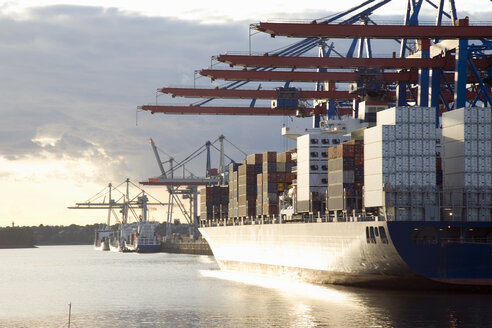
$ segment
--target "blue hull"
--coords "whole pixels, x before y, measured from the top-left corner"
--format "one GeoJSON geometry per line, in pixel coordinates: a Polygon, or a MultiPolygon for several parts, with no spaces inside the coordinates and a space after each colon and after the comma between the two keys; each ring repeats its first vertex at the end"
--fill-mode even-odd
{"type": "Polygon", "coordinates": [[[136,251],[136,252],[141,253],[151,253],[160,252],[161,250],[161,245],[159,244],[157,245],[138,245],[136,251]]]}
{"type": "Polygon", "coordinates": [[[388,222],[388,229],[395,248],[401,257],[416,274],[434,281],[456,285],[487,286],[492,286],[492,224],[488,222],[388,222]]]}

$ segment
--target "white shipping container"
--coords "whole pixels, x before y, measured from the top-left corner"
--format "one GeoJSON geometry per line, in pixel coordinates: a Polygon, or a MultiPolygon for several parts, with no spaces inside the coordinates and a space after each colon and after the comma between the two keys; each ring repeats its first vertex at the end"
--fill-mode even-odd
{"type": "Polygon", "coordinates": [[[435,139],[426,139],[422,140],[422,142],[423,147],[422,148],[422,155],[433,156],[435,156],[436,148],[437,148],[436,141],[435,139]]]}
{"type": "Polygon", "coordinates": [[[479,122],[488,123],[492,123],[491,116],[491,111],[492,111],[491,107],[487,107],[483,108],[484,107],[478,107],[478,120],[479,122]]]}
{"type": "MultiPolygon", "coordinates": [[[[421,128],[422,132],[421,139],[423,139],[423,140],[431,138],[431,134],[430,136],[429,132],[431,129],[432,124],[428,123],[429,122],[424,122],[423,124],[422,122],[421,128]]],[[[432,134],[432,137],[434,137],[434,134],[432,134]]]]}
{"type": "Polygon", "coordinates": [[[492,154],[492,138],[488,138],[490,139],[483,140],[481,139],[477,141],[477,155],[488,157],[490,157],[492,154]]]}
{"type": "Polygon", "coordinates": [[[407,123],[409,120],[409,107],[394,107],[381,111],[377,112],[377,125],[392,125],[402,123],[407,123]]]}
{"type": "Polygon", "coordinates": [[[479,172],[478,161],[478,157],[476,156],[467,156],[465,157],[464,158],[464,171],[465,173],[470,172],[479,172]]]}
{"type": "Polygon", "coordinates": [[[434,172],[424,172],[423,175],[422,185],[425,186],[435,186],[436,184],[436,173],[434,172]]]}
{"type": "Polygon", "coordinates": [[[481,160],[484,162],[479,162],[479,165],[481,165],[481,172],[492,172],[492,157],[490,156],[486,156],[484,157],[480,157],[480,161],[481,160]],[[480,164],[481,163],[483,164],[483,166],[480,164]]]}
{"type": "Polygon", "coordinates": [[[467,123],[477,123],[478,121],[479,112],[479,108],[475,107],[465,107],[458,110],[464,110],[464,122],[467,123]]]}
{"type": "Polygon", "coordinates": [[[442,162],[443,168],[443,173],[444,175],[448,174],[461,173],[465,172],[464,159],[464,157],[455,157],[453,158],[444,158],[442,162]]]}
{"type": "Polygon", "coordinates": [[[413,140],[409,141],[409,154],[412,155],[422,155],[423,151],[423,142],[421,139],[415,140],[413,140]]]}
{"type": "Polygon", "coordinates": [[[405,123],[400,123],[395,125],[395,137],[398,141],[398,139],[403,140],[407,140],[409,137],[409,125],[405,123]]]}
{"type": "Polygon", "coordinates": [[[465,184],[465,173],[461,172],[457,173],[447,173],[443,174],[443,186],[449,188],[462,188],[465,184]]]}
{"type": "Polygon", "coordinates": [[[478,125],[478,138],[482,140],[487,139],[491,139],[492,137],[492,127],[490,123],[484,123],[480,122],[478,125]]]}
{"type": "Polygon", "coordinates": [[[470,124],[472,123],[467,123],[463,125],[464,129],[464,137],[465,141],[470,140],[478,139],[478,124],[476,123],[470,124]]]}
{"type": "MultiPolygon", "coordinates": [[[[409,185],[416,186],[420,186],[422,183],[422,179],[419,180],[419,177],[417,172],[409,172],[409,185]]],[[[420,177],[421,179],[421,174],[420,177]]]]}
{"type": "Polygon", "coordinates": [[[302,201],[309,200],[310,198],[310,188],[304,187],[302,187],[298,186],[297,191],[297,199],[298,201],[302,201]]]}
{"type": "Polygon", "coordinates": [[[423,137],[423,128],[421,123],[416,123],[414,124],[409,124],[409,139],[422,139],[423,137]]]}
{"type": "Polygon", "coordinates": [[[478,183],[479,187],[487,187],[491,186],[490,176],[491,178],[492,174],[479,172],[481,173],[478,173],[478,183]]]}
{"type": "Polygon", "coordinates": [[[396,172],[408,172],[409,168],[409,156],[398,156],[396,157],[395,158],[395,168],[396,172]]]}
{"type": "Polygon", "coordinates": [[[396,175],[396,185],[399,186],[408,186],[409,184],[409,177],[408,172],[396,172],[395,177],[396,175]]]}
{"type": "Polygon", "coordinates": [[[443,127],[442,132],[442,143],[444,144],[451,141],[458,140],[465,140],[464,129],[464,124],[457,124],[459,125],[455,125],[448,127],[443,127]]]}
{"type": "Polygon", "coordinates": [[[383,159],[384,158],[380,157],[379,158],[369,159],[364,158],[364,174],[367,175],[378,174],[382,174],[384,169],[383,168],[383,159]]]}
{"type": "Polygon", "coordinates": [[[366,143],[364,145],[364,158],[366,159],[370,159],[390,156],[394,156],[395,152],[395,142],[393,141],[378,141],[380,142],[366,143]]]}
{"type": "Polygon", "coordinates": [[[468,172],[464,173],[464,183],[460,185],[462,186],[467,187],[478,187],[479,185],[479,177],[478,173],[474,172],[468,172]]]}
{"type": "Polygon", "coordinates": [[[381,190],[370,190],[372,191],[365,190],[364,193],[364,206],[367,207],[379,207],[384,206],[384,192],[381,190]]]}
{"type": "Polygon", "coordinates": [[[397,186],[398,184],[397,185],[396,173],[391,173],[385,176],[383,174],[383,181],[386,181],[386,184],[390,186],[397,186]]]}
{"type": "Polygon", "coordinates": [[[451,127],[455,125],[462,124],[465,122],[464,119],[464,108],[459,108],[461,109],[450,110],[452,111],[444,112],[442,115],[442,125],[443,129],[449,127],[451,127]]]}
{"type": "Polygon", "coordinates": [[[410,107],[409,116],[409,122],[416,123],[422,123],[422,120],[423,112],[421,107],[410,107]]]}
{"type": "Polygon", "coordinates": [[[374,174],[370,175],[364,175],[364,189],[369,191],[370,190],[382,190],[383,188],[383,174],[374,174]]]}
{"type": "Polygon", "coordinates": [[[423,161],[423,157],[421,156],[412,156],[408,159],[410,159],[409,166],[409,171],[419,172],[423,172],[424,170],[423,161]]]}
{"type": "Polygon", "coordinates": [[[382,155],[383,157],[394,156],[396,146],[395,141],[391,140],[384,140],[382,144],[382,155]]]}
{"type": "Polygon", "coordinates": [[[423,156],[422,159],[422,168],[424,172],[435,172],[436,168],[436,158],[432,156],[423,156]]]}
{"type": "Polygon", "coordinates": [[[467,156],[478,156],[479,154],[479,141],[477,140],[472,140],[465,140],[464,143],[464,155],[467,156]]]}
{"type": "Polygon", "coordinates": [[[408,155],[409,153],[409,141],[407,140],[396,140],[395,143],[395,152],[394,152],[397,156],[400,155],[408,155]]]}
{"type": "MultiPolygon", "coordinates": [[[[465,145],[464,141],[456,140],[452,142],[449,142],[443,145],[443,158],[448,158],[461,157],[464,155],[472,155],[470,154],[465,154],[465,145]]],[[[470,147],[469,146],[466,150],[471,151],[470,147]]]]}
{"type": "Polygon", "coordinates": [[[396,161],[395,157],[384,157],[382,163],[382,165],[383,173],[387,174],[391,174],[395,172],[396,170],[396,161]]]}
{"type": "Polygon", "coordinates": [[[430,107],[425,107],[423,111],[423,122],[430,123],[432,123],[435,127],[436,117],[436,111],[434,108],[430,107]]]}
{"type": "Polygon", "coordinates": [[[382,128],[378,126],[374,126],[376,127],[366,128],[364,131],[364,144],[370,144],[372,143],[381,141],[382,138],[381,133],[382,128]]]}

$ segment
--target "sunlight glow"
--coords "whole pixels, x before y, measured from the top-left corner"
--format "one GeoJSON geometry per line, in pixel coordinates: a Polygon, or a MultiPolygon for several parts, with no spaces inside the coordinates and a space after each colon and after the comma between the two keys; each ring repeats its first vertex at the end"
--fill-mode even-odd
{"type": "Polygon", "coordinates": [[[200,273],[202,276],[219,279],[226,280],[278,290],[284,293],[320,300],[338,303],[338,304],[342,303],[352,307],[358,307],[358,302],[350,297],[347,293],[343,293],[338,291],[332,287],[315,285],[281,278],[279,277],[272,277],[233,271],[213,270],[201,270],[200,273]]]}

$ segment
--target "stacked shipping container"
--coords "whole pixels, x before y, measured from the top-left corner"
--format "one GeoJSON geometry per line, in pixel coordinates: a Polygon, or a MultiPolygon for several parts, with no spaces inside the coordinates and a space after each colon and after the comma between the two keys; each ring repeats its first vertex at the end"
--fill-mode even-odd
{"type": "Polygon", "coordinates": [[[229,186],[208,186],[200,189],[200,216],[201,220],[222,219],[228,217],[229,193],[229,186]]]}
{"type": "Polygon", "coordinates": [[[249,155],[244,163],[238,164],[231,164],[229,167],[229,209],[230,217],[242,217],[260,215],[278,215],[278,195],[290,186],[295,176],[292,172],[294,162],[291,155],[293,150],[284,153],[268,152],[260,154],[249,155]]]}
{"type": "Polygon", "coordinates": [[[328,148],[328,192],[327,207],[328,211],[337,210],[350,210],[362,208],[362,190],[364,174],[363,167],[363,140],[353,140],[334,147],[328,148]]]}
{"type": "Polygon", "coordinates": [[[256,175],[261,172],[261,166],[253,164],[244,164],[238,167],[238,182],[237,186],[238,190],[238,217],[250,216],[254,216],[256,211],[256,175]]]}
{"type": "Polygon", "coordinates": [[[364,196],[364,207],[390,207],[389,216],[396,220],[434,220],[438,218],[436,188],[436,153],[435,112],[433,108],[425,107],[394,107],[377,113],[377,126],[364,131],[364,179],[365,183],[364,196]]]}
{"type": "Polygon", "coordinates": [[[237,170],[239,165],[232,162],[229,166],[229,199],[228,212],[230,217],[237,217],[238,215],[238,174],[237,170]]]}
{"type": "Polygon", "coordinates": [[[443,114],[442,119],[443,174],[444,205],[453,209],[448,217],[456,220],[481,221],[491,221],[491,210],[489,205],[492,201],[490,191],[492,184],[492,131],[491,108],[470,107],[454,110],[443,114]]]}
{"type": "Polygon", "coordinates": [[[278,210],[278,199],[277,170],[277,165],[276,161],[277,157],[277,152],[263,152],[262,166],[263,170],[262,177],[262,208],[257,211],[256,215],[270,215],[277,214],[278,210]]]}

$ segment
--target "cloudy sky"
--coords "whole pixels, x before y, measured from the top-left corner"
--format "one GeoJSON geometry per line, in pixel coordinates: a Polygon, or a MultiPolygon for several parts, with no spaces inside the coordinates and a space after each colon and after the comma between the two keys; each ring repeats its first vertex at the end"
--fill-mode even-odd
{"type": "MultiPolygon", "coordinates": [[[[0,2],[0,226],[10,225],[13,220],[19,225],[60,224],[83,224],[104,221],[105,212],[66,210],[67,206],[87,199],[110,182],[119,183],[127,177],[137,182],[159,174],[148,139],[152,137],[160,147],[178,159],[183,158],[208,140],[214,140],[221,134],[248,153],[276,150],[281,151],[285,145],[278,132],[283,123],[306,125],[310,121],[296,122],[280,118],[250,117],[174,116],[136,112],[137,105],[156,102],[155,88],[173,85],[194,85],[194,71],[210,66],[210,56],[230,51],[248,51],[248,24],[271,18],[317,19],[356,5],[360,1],[345,1],[343,7],[314,0],[299,9],[299,2],[271,1],[247,1],[248,6],[231,5],[231,1],[189,1],[157,4],[149,0],[131,1],[24,0],[0,2]]],[[[478,20],[487,20],[492,10],[491,0],[456,1],[460,17],[467,15],[478,20]]],[[[254,36],[252,43],[254,52],[272,50],[293,41],[254,36]]],[[[391,18],[402,17],[406,1],[394,1],[380,11],[391,18]]],[[[196,175],[204,174],[204,160],[192,166],[196,175]]],[[[202,77],[195,82],[208,87],[211,82],[202,77]]],[[[163,97],[158,100],[163,104],[180,101],[163,97]]],[[[231,155],[241,161],[241,155],[229,147],[231,155]]],[[[151,189],[150,193],[159,195],[159,190],[151,189]]]]}

